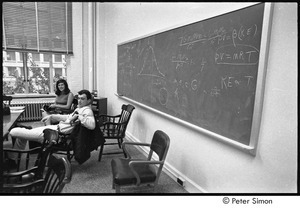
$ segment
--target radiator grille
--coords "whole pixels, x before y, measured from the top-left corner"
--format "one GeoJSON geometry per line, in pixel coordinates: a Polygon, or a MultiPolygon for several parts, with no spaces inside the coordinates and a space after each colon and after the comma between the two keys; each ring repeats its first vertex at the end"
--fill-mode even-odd
{"type": "Polygon", "coordinates": [[[41,110],[43,106],[44,105],[48,105],[53,104],[53,102],[47,101],[21,101],[19,102],[12,102],[11,105],[12,107],[21,106],[25,106],[25,110],[22,115],[19,119],[18,121],[24,121],[22,122],[33,121],[37,121],[42,119],[42,115],[41,110]]]}

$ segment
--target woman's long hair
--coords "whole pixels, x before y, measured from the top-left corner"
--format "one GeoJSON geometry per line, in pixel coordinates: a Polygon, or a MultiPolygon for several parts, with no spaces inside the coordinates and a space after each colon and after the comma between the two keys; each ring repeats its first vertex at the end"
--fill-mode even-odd
{"type": "Polygon", "coordinates": [[[63,92],[64,94],[68,94],[70,91],[70,90],[66,81],[67,80],[61,79],[59,79],[56,83],[56,89],[55,94],[59,96],[60,95],[62,94],[62,91],[59,90],[58,85],[58,84],[63,83],[65,86],[65,88],[63,92]]]}

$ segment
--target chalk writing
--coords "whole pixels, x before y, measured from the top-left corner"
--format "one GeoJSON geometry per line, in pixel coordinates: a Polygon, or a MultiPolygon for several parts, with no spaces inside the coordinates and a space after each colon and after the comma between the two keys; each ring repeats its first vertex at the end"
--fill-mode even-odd
{"type": "Polygon", "coordinates": [[[187,46],[187,50],[193,48],[194,44],[199,43],[205,43],[209,40],[211,44],[214,44],[217,40],[217,44],[220,44],[225,41],[232,39],[232,43],[236,46],[236,39],[242,41],[247,37],[252,36],[252,37],[256,36],[257,32],[257,25],[255,24],[250,27],[247,27],[241,26],[238,29],[234,28],[231,32],[226,30],[223,26],[219,28],[209,32],[208,35],[200,33],[194,33],[191,35],[187,35],[180,37],[179,36],[180,41],[179,46],[187,46]]]}
{"type": "Polygon", "coordinates": [[[178,54],[177,56],[172,56],[171,61],[172,63],[176,63],[176,69],[183,67],[184,64],[188,65],[192,65],[195,64],[191,58],[189,61],[189,59],[186,55],[182,54],[178,54]]]}
{"type": "Polygon", "coordinates": [[[193,35],[189,35],[181,37],[179,37],[180,41],[179,47],[180,46],[187,46],[187,50],[188,49],[192,48],[195,43],[199,42],[203,42],[207,41],[207,39],[203,34],[199,33],[194,33],[193,35]]]}
{"type": "Polygon", "coordinates": [[[140,73],[139,71],[138,75],[143,75],[156,77],[160,77],[164,78],[165,76],[159,69],[159,68],[156,57],[155,56],[154,50],[152,46],[148,45],[146,48],[142,49],[140,54],[139,55],[139,59],[142,59],[143,61],[142,67],[140,73]]]}
{"type": "Polygon", "coordinates": [[[216,51],[215,56],[215,62],[218,64],[240,65],[255,65],[258,63],[259,55],[259,50],[253,46],[240,44],[236,44],[235,46],[233,45],[227,45],[219,47],[216,51]]]}
{"type": "Polygon", "coordinates": [[[236,45],[235,40],[237,39],[241,41],[246,37],[249,36],[253,35],[252,36],[254,37],[256,35],[257,31],[257,26],[255,23],[253,26],[246,29],[244,26],[242,26],[237,30],[238,29],[233,29],[232,34],[232,40],[235,47],[236,45]]]}
{"type": "Polygon", "coordinates": [[[195,91],[197,90],[199,85],[200,85],[200,81],[196,80],[198,79],[194,79],[191,81],[185,81],[181,80],[177,81],[176,79],[172,82],[174,83],[178,86],[182,88],[189,89],[195,91]]]}
{"type": "Polygon", "coordinates": [[[166,104],[168,100],[168,92],[166,88],[161,88],[159,91],[159,101],[161,105],[166,105],[166,104]]]}
{"type": "Polygon", "coordinates": [[[219,90],[216,86],[212,89],[211,90],[210,95],[213,96],[217,97],[218,96],[220,95],[220,88],[219,90]]]}
{"type": "Polygon", "coordinates": [[[200,71],[202,72],[206,63],[207,63],[204,58],[202,58],[200,66],[201,66],[200,71]]]}
{"type": "Polygon", "coordinates": [[[247,86],[249,86],[252,80],[253,80],[253,76],[244,76],[242,77],[246,79],[241,80],[241,79],[239,80],[232,76],[224,76],[226,77],[221,77],[221,89],[225,89],[225,90],[229,88],[235,87],[240,85],[243,84],[247,86]]]}

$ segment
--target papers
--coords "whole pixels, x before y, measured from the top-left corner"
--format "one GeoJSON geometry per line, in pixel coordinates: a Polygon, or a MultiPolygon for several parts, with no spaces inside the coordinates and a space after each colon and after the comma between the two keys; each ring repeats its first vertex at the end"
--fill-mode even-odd
{"type": "Polygon", "coordinates": [[[10,110],[22,110],[26,107],[24,106],[13,106],[15,107],[10,107],[10,110]]]}
{"type": "Polygon", "coordinates": [[[14,113],[23,112],[25,108],[25,106],[17,106],[13,107],[10,107],[11,114],[12,113],[14,113]]]}

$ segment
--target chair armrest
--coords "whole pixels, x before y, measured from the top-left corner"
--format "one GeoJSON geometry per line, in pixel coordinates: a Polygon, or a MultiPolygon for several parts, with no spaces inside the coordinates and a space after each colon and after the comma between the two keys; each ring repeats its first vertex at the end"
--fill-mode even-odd
{"type": "Polygon", "coordinates": [[[126,147],[126,145],[139,146],[149,146],[149,148],[151,144],[147,143],[135,142],[123,142],[122,144],[122,148],[125,152],[127,154],[127,158],[130,159],[131,159],[131,156],[128,151],[126,147]]]}
{"type": "MultiPolygon", "coordinates": [[[[39,186],[43,186],[45,181],[44,179],[39,179],[37,180],[32,182],[21,184],[3,184],[3,189],[20,189],[21,192],[22,190],[22,188],[30,187],[39,186]]],[[[41,193],[42,193],[42,191],[38,192],[41,193]]]]}
{"type": "Polygon", "coordinates": [[[121,117],[121,114],[113,116],[109,115],[102,114],[98,116],[99,121],[103,122],[101,123],[112,122],[116,122],[116,118],[117,119],[121,117]]]}
{"type": "Polygon", "coordinates": [[[6,178],[19,177],[23,176],[27,174],[33,173],[38,170],[38,167],[36,166],[34,167],[33,167],[27,170],[17,172],[3,173],[3,178],[6,178]]]}
{"type": "Polygon", "coordinates": [[[121,115],[121,114],[113,116],[111,115],[102,114],[98,116],[101,117],[111,117],[115,118],[116,117],[120,117],[121,115]]]}
{"type": "Polygon", "coordinates": [[[136,177],[137,181],[136,185],[139,186],[141,182],[140,178],[137,172],[135,171],[134,166],[134,165],[139,164],[149,165],[150,164],[164,164],[164,162],[162,161],[146,161],[140,160],[142,161],[138,160],[133,160],[129,162],[129,166],[135,177],[136,177]]]}
{"type": "Polygon", "coordinates": [[[117,123],[115,122],[106,122],[101,125],[99,127],[104,130],[116,130],[116,127],[121,127],[126,125],[128,123],[126,122],[117,123]]]}
{"type": "Polygon", "coordinates": [[[63,180],[63,183],[69,183],[71,181],[72,175],[72,168],[70,162],[66,159],[68,158],[62,157],[63,162],[64,160],[65,172],[66,172],[65,176],[63,180]]]}
{"type": "MultiPolygon", "coordinates": [[[[3,148],[3,152],[7,152],[22,153],[29,153],[33,152],[38,151],[42,148],[40,147],[36,147],[28,150],[20,150],[12,148],[3,148]]],[[[41,145],[42,147],[42,144],[41,145]]]]}
{"type": "Polygon", "coordinates": [[[149,146],[152,144],[148,143],[134,142],[124,142],[123,141],[122,146],[128,145],[132,145],[145,146],[149,146]]]}

